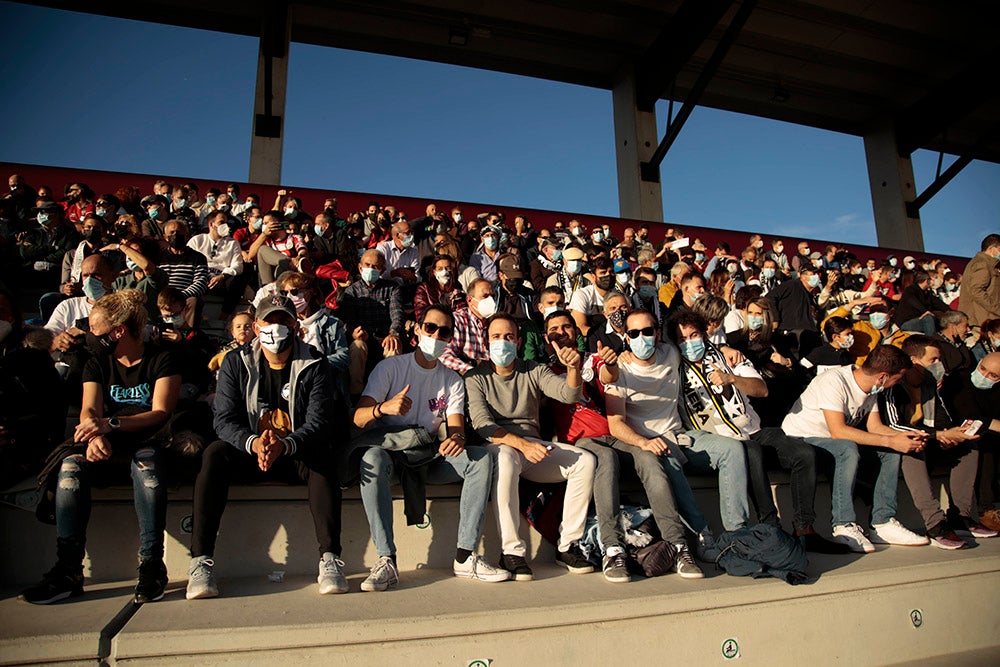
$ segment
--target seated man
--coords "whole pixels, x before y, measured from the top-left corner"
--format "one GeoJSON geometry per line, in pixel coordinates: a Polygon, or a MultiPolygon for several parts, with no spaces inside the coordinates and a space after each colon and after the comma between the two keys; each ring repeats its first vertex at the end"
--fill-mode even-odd
{"type": "Polygon", "coordinates": [[[340,299],[337,315],[344,322],[356,348],[360,348],[362,355],[352,355],[352,366],[350,372],[352,381],[367,377],[377,362],[401,351],[404,316],[400,295],[400,287],[393,281],[380,277],[385,269],[385,260],[377,250],[367,250],[362,256],[359,263],[360,278],[345,289],[340,299]]]}
{"type": "MultiPolygon", "coordinates": [[[[353,425],[364,430],[354,438],[354,447],[362,449],[360,481],[361,493],[378,559],[369,576],[361,585],[362,591],[383,591],[397,585],[396,548],[393,538],[391,481],[394,475],[423,466],[427,484],[446,484],[463,481],[458,532],[458,544],[453,569],[455,576],[490,582],[507,581],[509,572],[490,566],[477,552],[492,482],[493,463],[485,447],[466,447],[464,430],[465,388],[460,376],[436,361],[452,336],[453,320],[449,308],[434,304],[425,309],[417,328],[419,343],[415,352],[385,359],[374,368],[354,413],[353,425]],[[443,426],[447,433],[438,435],[443,426]]],[[[420,489],[405,484],[408,524],[423,521],[425,502],[420,489]],[[419,509],[411,516],[412,505],[419,509]]]]}
{"type": "MultiPolygon", "coordinates": [[[[683,519],[698,537],[700,556],[712,551],[714,540],[704,516],[698,507],[682,468],[686,464],[697,469],[715,469],[719,471],[721,517],[725,530],[735,530],[747,524],[749,516],[749,501],[747,495],[747,471],[743,449],[737,441],[704,431],[686,430],[681,420],[678,408],[681,384],[681,360],[677,348],[669,342],[656,342],[657,323],[649,311],[637,310],[631,312],[626,320],[627,334],[630,340],[631,354],[621,359],[619,381],[608,389],[607,411],[611,434],[618,439],[661,456],[683,519]]],[[[677,544],[680,556],[687,561],[685,566],[693,571],[697,569],[684,544],[677,544]]]]}
{"type": "Polygon", "coordinates": [[[936,464],[946,464],[950,470],[948,498],[959,515],[953,518],[960,530],[974,537],[995,537],[997,532],[984,527],[972,517],[979,452],[972,446],[978,435],[968,436],[961,427],[953,425],[948,411],[941,406],[936,384],[944,377],[944,367],[940,359],[940,352],[934,340],[924,335],[914,335],[905,340],[902,349],[914,364],[904,375],[903,381],[879,395],[879,407],[892,428],[923,430],[930,436],[923,452],[902,456],[901,469],[912,498],[923,519],[932,545],[944,549],[960,549],[968,545],[950,525],[929,477],[929,469],[936,464]]]}
{"type": "Polygon", "coordinates": [[[495,495],[502,548],[501,567],[509,571],[517,581],[532,580],[533,574],[525,560],[526,545],[519,535],[520,519],[518,491],[519,477],[545,483],[567,481],[556,563],[576,574],[592,572],[594,568],[581,553],[578,543],[583,534],[593,483],[595,460],[588,452],[568,445],[541,441],[538,430],[540,401],[543,394],[563,403],[576,404],[581,396],[580,353],[573,347],[552,345],[560,361],[567,369],[565,381],[559,378],[545,365],[518,359],[516,355],[520,341],[517,324],[507,313],[498,313],[489,320],[486,328],[489,341],[490,361],[471,370],[465,378],[472,424],[479,435],[489,443],[497,457],[495,495]]]}
{"type": "Polygon", "coordinates": [[[894,430],[883,423],[878,410],[877,394],[900,382],[912,362],[902,351],[892,346],[880,345],[870,353],[861,367],[847,366],[828,371],[812,380],[783,421],[781,428],[788,435],[802,438],[811,445],[833,456],[834,472],[831,487],[834,540],[846,544],[856,553],[872,553],[875,549],[872,543],[916,546],[929,544],[927,538],[914,534],[896,520],[896,497],[901,453],[922,452],[925,446],[926,433],[894,430]],[[872,515],[872,540],[868,539],[856,521],[853,499],[854,484],[859,461],[859,446],[872,449],[881,461],[875,486],[872,515]]]}
{"type": "Polygon", "coordinates": [[[771,486],[764,464],[764,450],[772,450],[782,465],[791,469],[791,485],[795,533],[808,551],[824,553],[848,553],[846,546],[823,539],[812,527],[815,519],[814,502],[816,481],[815,456],[811,447],[801,439],[789,437],[778,428],[762,428],[760,418],[748,398],[765,398],[768,393],[767,385],[748,359],[730,366],[720,349],[708,341],[707,323],[696,311],[697,305],[695,311],[680,311],[670,320],[670,334],[679,346],[684,361],[681,396],[683,401],[681,416],[686,427],[695,430],[713,431],[719,435],[741,441],[745,447],[751,494],[760,522],[780,526],[771,486]]]}
{"type": "MultiPolygon", "coordinates": [[[[559,440],[591,452],[597,460],[593,494],[603,554],[602,569],[605,579],[613,583],[627,583],[630,578],[625,562],[625,552],[619,537],[618,524],[620,502],[619,491],[619,456],[630,457],[647,495],[654,519],[663,539],[672,544],[682,544],[684,540],[684,527],[679,517],[670,484],[659,457],[650,451],[618,440],[611,435],[604,409],[604,387],[618,380],[617,355],[613,349],[599,344],[598,351],[584,357],[582,375],[585,379],[580,400],[575,405],[557,402],[549,403],[555,416],[556,432],[559,440]]],[[[550,314],[545,319],[546,340],[554,347],[572,347],[578,335],[575,320],[563,309],[550,314]]],[[[675,567],[683,578],[695,578],[703,575],[695,564],[678,559],[675,567]]],[[[567,371],[557,358],[549,368],[557,375],[567,371]]]]}
{"type": "Polygon", "coordinates": [[[253,480],[306,481],[309,491],[309,503],[315,526],[320,556],[318,581],[320,594],[342,593],[348,590],[340,557],[341,491],[333,466],[334,454],[331,437],[336,425],[347,420],[345,404],[333,400],[332,372],[319,351],[299,339],[297,314],[290,299],[276,294],[261,301],[254,326],[256,340],[222,359],[214,405],[214,428],[220,438],[205,449],[194,491],[192,540],[187,599],[215,597],[219,594],[214,572],[215,545],[232,478],[237,475],[253,480]]]}
{"type": "Polygon", "coordinates": [[[592,328],[587,338],[588,350],[593,353],[597,351],[598,344],[613,349],[615,353],[619,354],[628,349],[628,340],[625,334],[625,321],[632,308],[629,300],[624,294],[617,292],[608,295],[605,299],[603,307],[603,313],[606,320],[605,325],[592,328]]]}

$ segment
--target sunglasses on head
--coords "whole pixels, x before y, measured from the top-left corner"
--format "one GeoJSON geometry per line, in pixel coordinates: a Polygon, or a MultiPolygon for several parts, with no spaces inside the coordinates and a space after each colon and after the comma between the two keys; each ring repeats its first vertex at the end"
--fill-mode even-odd
{"type": "Polygon", "coordinates": [[[627,330],[626,335],[631,339],[637,339],[640,335],[647,336],[655,336],[655,327],[650,326],[640,329],[633,329],[627,330]]]}
{"type": "Polygon", "coordinates": [[[453,328],[450,326],[443,326],[430,322],[426,322],[422,325],[425,331],[429,336],[439,332],[441,338],[450,339],[453,333],[453,328]]]}

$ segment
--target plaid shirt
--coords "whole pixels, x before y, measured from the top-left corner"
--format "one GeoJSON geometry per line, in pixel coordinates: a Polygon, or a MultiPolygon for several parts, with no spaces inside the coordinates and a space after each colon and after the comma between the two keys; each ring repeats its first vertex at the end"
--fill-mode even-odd
{"type": "Polygon", "coordinates": [[[348,335],[358,326],[362,327],[367,333],[379,339],[383,338],[390,332],[400,334],[403,330],[404,315],[401,303],[399,286],[392,281],[381,279],[371,286],[359,279],[344,290],[339,300],[338,315],[347,325],[348,335]]]}
{"type": "Polygon", "coordinates": [[[489,348],[484,323],[467,308],[463,308],[454,312],[454,333],[449,347],[445,348],[439,359],[443,365],[463,375],[477,365],[481,361],[489,359],[489,348]]]}

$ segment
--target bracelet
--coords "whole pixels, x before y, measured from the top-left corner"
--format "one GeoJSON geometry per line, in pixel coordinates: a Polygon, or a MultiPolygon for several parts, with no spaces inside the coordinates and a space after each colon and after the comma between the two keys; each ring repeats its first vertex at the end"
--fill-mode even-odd
{"type": "Polygon", "coordinates": [[[457,433],[451,436],[452,439],[457,439],[463,441],[467,440],[464,434],[465,433],[457,433]]]}
{"type": "Polygon", "coordinates": [[[373,411],[373,416],[376,420],[380,419],[383,415],[377,413],[381,413],[382,402],[381,404],[381,402],[377,404],[376,405],[373,411]]]}

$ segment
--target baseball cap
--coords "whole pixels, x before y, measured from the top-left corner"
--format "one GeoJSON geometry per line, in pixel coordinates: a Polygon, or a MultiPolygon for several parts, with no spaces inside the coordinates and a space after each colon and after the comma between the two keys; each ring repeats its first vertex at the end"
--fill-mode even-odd
{"type": "Polygon", "coordinates": [[[262,298],[257,307],[255,316],[257,320],[266,320],[268,316],[276,312],[281,312],[286,314],[293,319],[297,317],[295,308],[290,299],[280,294],[273,294],[266,297],[262,298]]]}
{"type": "Polygon", "coordinates": [[[140,204],[145,207],[158,203],[165,206],[169,204],[169,200],[162,195],[148,195],[141,200],[140,204]]]}
{"type": "Polygon", "coordinates": [[[618,273],[629,272],[629,265],[627,261],[621,258],[613,260],[613,272],[618,273]]]}
{"type": "Polygon", "coordinates": [[[524,279],[524,272],[521,266],[520,260],[518,256],[511,254],[504,254],[499,260],[499,271],[504,273],[509,278],[524,279]]]}

